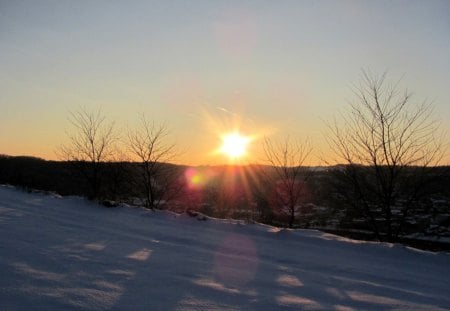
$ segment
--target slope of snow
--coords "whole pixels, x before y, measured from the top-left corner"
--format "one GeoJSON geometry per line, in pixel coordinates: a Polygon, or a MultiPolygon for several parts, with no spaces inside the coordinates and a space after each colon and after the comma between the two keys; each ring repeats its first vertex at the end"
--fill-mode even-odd
{"type": "Polygon", "coordinates": [[[79,198],[63,198],[38,194],[26,194],[12,188],[0,187],[0,310],[303,310],[384,310],[388,309],[443,310],[450,309],[450,254],[420,251],[392,244],[359,242],[311,230],[284,230],[257,224],[248,225],[212,219],[201,221],[185,215],[180,216],[165,212],[153,212],[135,208],[106,209],[79,198]]]}

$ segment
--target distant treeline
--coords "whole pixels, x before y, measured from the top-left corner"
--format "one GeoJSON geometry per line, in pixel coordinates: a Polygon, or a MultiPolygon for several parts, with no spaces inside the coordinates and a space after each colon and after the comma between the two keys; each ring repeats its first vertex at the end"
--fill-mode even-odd
{"type": "MultiPolygon", "coordinates": [[[[26,189],[32,189],[53,192],[63,195],[76,195],[89,197],[91,190],[85,175],[91,172],[92,163],[80,161],[50,161],[35,157],[25,156],[16,156],[0,155],[0,183],[14,185],[26,189]]],[[[121,201],[133,196],[139,196],[139,191],[133,187],[131,183],[133,176],[137,174],[137,169],[140,164],[131,162],[102,162],[99,169],[101,181],[101,188],[97,199],[103,199],[121,201]]],[[[181,171],[185,167],[168,164],[162,164],[169,167],[177,168],[181,171]]]]}
{"type": "MultiPolygon", "coordinates": [[[[187,166],[159,163],[171,177],[168,184],[167,173],[152,177],[157,207],[178,212],[200,212],[211,216],[229,218],[237,218],[283,226],[307,228],[320,228],[330,230],[365,233],[373,231],[366,218],[357,207],[351,208],[352,204],[359,204],[352,189],[348,189],[348,183],[342,181],[341,176],[350,166],[341,166],[312,168],[308,167],[302,168],[301,174],[302,198],[295,212],[294,224],[289,224],[289,213],[275,206],[280,206],[280,198],[273,195],[276,185],[265,183],[265,176],[270,175],[273,169],[269,166],[208,166],[191,168],[187,166]]],[[[86,177],[91,171],[89,162],[57,161],[48,161],[33,157],[0,155],[0,184],[11,184],[27,190],[38,190],[54,192],[63,195],[79,195],[89,197],[91,189],[86,177]]],[[[414,208],[401,222],[405,223],[399,236],[414,233],[447,236],[450,232],[450,167],[427,168],[429,179],[425,189],[420,190],[422,194],[414,208]]],[[[140,204],[145,206],[145,189],[140,187],[141,163],[131,162],[102,162],[97,170],[100,178],[97,201],[109,206],[119,203],[140,204]]],[[[382,211],[373,210],[375,220],[380,222],[378,229],[381,236],[386,233],[385,220],[381,218],[382,211]]],[[[410,175],[414,174],[414,169],[410,167],[410,175]]],[[[362,167],[360,173],[365,173],[362,167]]],[[[393,223],[394,229],[397,224],[393,223]]]]}

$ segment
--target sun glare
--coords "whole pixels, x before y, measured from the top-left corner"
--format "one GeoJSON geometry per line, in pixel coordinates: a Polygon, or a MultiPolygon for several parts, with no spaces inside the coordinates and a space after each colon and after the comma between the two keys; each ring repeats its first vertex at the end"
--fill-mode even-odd
{"type": "Polygon", "coordinates": [[[247,147],[250,141],[249,137],[243,136],[238,133],[229,133],[231,134],[224,135],[222,139],[223,141],[220,150],[223,154],[227,155],[231,159],[236,159],[241,157],[245,155],[247,151],[247,147]]]}

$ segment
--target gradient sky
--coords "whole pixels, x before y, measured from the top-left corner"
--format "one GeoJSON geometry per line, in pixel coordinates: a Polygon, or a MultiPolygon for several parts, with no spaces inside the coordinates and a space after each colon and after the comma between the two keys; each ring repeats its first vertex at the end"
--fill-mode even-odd
{"type": "MultiPolygon", "coordinates": [[[[211,164],[224,163],[226,158],[210,153],[220,145],[219,134],[238,122],[244,133],[270,136],[275,139],[288,134],[295,137],[309,137],[318,152],[327,153],[323,135],[324,123],[345,107],[352,96],[351,85],[358,81],[362,67],[380,74],[387,69],[393,81],[403,77],[401,85],[414,93],[413,101],[433,100],[444,129],[450,133],[450,1],[207,1],[26,1],[0,0],[0,153],[15,155],[32,155],[50,159],[56,159],[55,151],[66,138],[68,112],[81,106],[95,110],[100,108],[110,120],[114,120],[120,132],[124,133],[128,127],[133,127],[142,112],[157,122],[166,122],[171,130],[173,138],[185,152],[176,162],[191,164],[211,164]]],[[[249,161],[259,161],[259,140],[254,140],[249,161]]],[[[448,155],[444,163],[450,164],[448,155]]]]}

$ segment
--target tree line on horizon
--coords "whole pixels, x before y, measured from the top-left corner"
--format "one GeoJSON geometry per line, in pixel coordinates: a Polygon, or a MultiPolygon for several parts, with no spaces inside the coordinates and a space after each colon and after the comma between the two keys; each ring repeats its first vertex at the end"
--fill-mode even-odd
{"type": "MultiPolygon", "coordinates": [[[[437,166],[447,147],[439,123],[433,117],[433,106],[427,103],[412,105],[410,92],[400,92],[397,83],[389,84],[385,75],[377,76],[363,71],[359,84],[354,87],[355,100],[349,104],[349,110],[341,114],[332,122],[327,123],[327,140],[334,153],[344,165],[332,166],[324,172],[305,166],[313,148],[310,141],[287,137],[281,143],[266,137],[262,143],[267,165],[240,168],[240,172],[231,172],[225,168],[201,188],[190,185],[185,175],[186,167],[169,164],[179,152],[176,145],[169,142],[167,125],[155,124],[142,114],[138,127],[127,131],[125,138],[119,139],[112,122],[107,122],[101,112],[92,112],[82,109],[70,113],[69,119],[75,130],[69,136],[69,143],[60,148],[59,153],[62,162],[45,165],[41,163],[42,175],[52,171],[48,178],[54,177],[61,182],[60,187],[75,187],[77,192],[91,199],[130,202],[140,200],[140,204],[150,209],[165,208],[200,211],[219,217],[230,217],[230,211],[245,211],[238,216],[289,227],[309,227],[306,216],[314,206],[328,206],[328,220],[339,218],[340,225],[362,223],[361,227],[372,232],[375,239],[382,241],[395,241],[419,223],[430,222],[431,216],[450,214],[450,197],[436,212],[435,203],[447,195],[441,186],[450,180],[448,170],[437,166]],[[134,162],[127,160],[125,153],[133,155],[134,162]],[[126,152],[120,150],[118,142],[125,146],[126,152]],[[76,182],[63,182],[65,178],[76,182]]],[[[0,164],[0,182],[8,181],[14,184],[32,184],[33,175],[29,172],[13,178],[14,169],[0,164]]],[[[48,189],[70,194],[70,190],[53,189],[47,180],[48,189]]],[[[7,163],[8,157],[0,157],[0,163],[7,163]]],[[[32,167],[30,158],[21,160],[32,167]]],[[[17,171],[23,172],[23,167],[16,166],[17,171]]],[[[21,161],[12,161],[16,165],[21,161]]]]}

